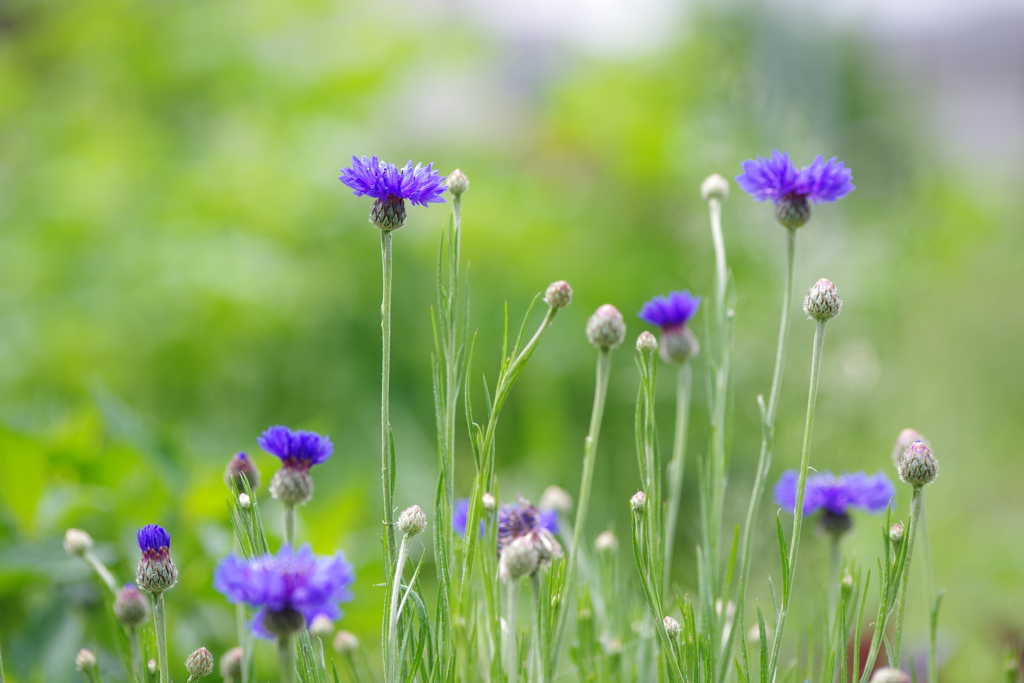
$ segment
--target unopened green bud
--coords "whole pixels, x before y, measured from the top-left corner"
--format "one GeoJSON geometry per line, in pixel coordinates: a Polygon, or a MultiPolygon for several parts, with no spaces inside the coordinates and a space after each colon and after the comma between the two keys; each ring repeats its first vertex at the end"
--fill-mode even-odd
{"type": "Polygon", "coordinates": [[[552,308],[558,309],[566,307],[571,303],[573,292],[571,287],[565,280],[560,280],[550,284],[545,292],[544,301],[552,308]]]}
{"type": "Polygon", "coordinates": [[[559,486],[551,485],[543,492],[540,501],[539,509],[550,510],[554,510],[562,514],[567,514],[572,510],[573,504],[573,500],[570,494],[559,486]]]}
{"type": "Polygon", "coordinates": [[[259,487],[260,479],[260,474],[256,465],[248,455],[243,452],[238,452],[229,462],[225,471],[225,483],[230,489],[234,484],[234,488],[241,493],[245,493],[245,486],[242,480],[243,476],[248,482],[250,490],[254,491],[259,487]]]}
{"type": "Polygon", "coordinates": [[[190,654],[186,660],[185,666],[191,678],[200,678],[212,674],[214,667],[214,657],[206,647],[201,647],[190,654]]]}
{"type": "Polygon", "coordinates": [[[86,649],[81,649],[76,656],[75,663],[77,670],[85,672],[91,672],[95,670],[97,666],[97,660],[94,653],[86,649]]]}
{"type": "Polygon", "coordinates": [[[85,555],[94,545],[92,537],[86,532],[82,530],[72,528],[66,531],[63,543],[65,551],[70,555],[80,557],[85,555]]]}
{"type": "Polygon", "coordinates": [[[674,618],[670,616],[666,616],[663,621],[665,630],[669,637],[674,638],[678,637],[682,629],[680,623],[674,618]]]}
{"type": "Polygon", "coordinates": [[[652,353],[658,349],[658,342],[654,335],[648,331],[644,330],[638,337],[636,343],[636,350],[643,354],[647,354],[652,353]]]}
{"type": "Polygon", "coordinates": [[[706,201],[712,198],[722,200],[727,199],[729,192],[729,185],[727,180],[718,174],[712,174],[705,179],[701,185],[701,196],[706,201]]]}
{"type": "Polygon", "coordinates": [[[375,200],[370,211],[370,222],[381,230],[386,232],[399,229],[405,224],[407,216],[405,203],[404,199],[395,195],[390,195],[385,198],[375,200]]]}
{"type": "Polygon", "coordinates": [[[908,428],[902,430],[899,434],[893,449],[892,457],[894,465],[898,468],[900,460],[909,447],[916,441],[920,441],[930,446],[929,441],[923,437],[920,433],[913,429],[908,428]]]}
{"type": "Polygon", "coordinates": [[[409,537],[413,537],[423,532],[427,525],[427,519],[425,514],[418,505],[413,505],[402,512],[398,519],[397,524],[400,531],[405,535],[409,537]]]}
{"type": "Polygon", "coordinates": [[[333,644],[335,651],[342,654],[346,654],[354,652],[359,646],[359,639],[352,633],[341,629],[335,636],[333,644]]]}
{"type": "Polygon", "coordinates": [[[233,647],[221,657],[220,664],[220,675],[228,681],[240,681],[242,677],[242,661],[245,653],[241,647],[233,647]]]}
{"type": "Polygon", "coordinates": [[[149,602],[134,584],[128,583],[121,590],[114,601],[113,610],[119,621],[125,626],[132,628],[139,626],[148,620],[150,611],[149,602]]]}
{"type": "Polygon", "coordinates": [[[645,511],[646,505],[646,495],[643,491],[639,491],[631,497],[630,502],[631,508],[634,513],[641,513],[645,511]]]}
{"type": "Polygon", "coordinates": [[[902,542],[905,533],[904,524],[897,522],[890,527],[889,534],[890,541],[894,544],[898,544],[902,542]]]}
{"type": "Polygon", "coordinates": [[[332,620],[324,614],[320,614],[313,619],[309,627],[309,633],[313,636],[323,639],[329,639],[334,633],[334,624],[332,620]]]}
{"type": "Polygon", "coordinates": [[[804,310],[809,318],[822,322],[826,322],[834,318],[841,312],[842,301],[838,296],[836,288],[831,281],[822,278],[810,289],[804,300],[804,310]]]}
{"type": "Polygon", "coordinates": [[[458,196],[466,192],[469,187],[469,183],[468,179],[460,169],[456,169],[448,176],[446,182],[448,189],[453,195],[458,196]]]}
{"type": "Polygon", "coordinates": [[[290,467],[283,467],[274,474],[269,489],[272,497],[287,505],[296,505],[303,504],[312,498],[314,488],[313,481],[308,469],[301,469],[290,467]]]}
{"type": "Polygon", "coordinates": [[[499,566],[499,575],[502,580],[507,582],[509,578],[516,579],[533,574],[537,570],[540,560],[540,555],[532,540],[526,537],[521,537],[514,540],[502,551],[499,566]]]}
{"type": "Polygon", "coordinates": [[[591,344],[603,349],[611,349],[616,347],[625,339],[626,325],[620,312],[613,306],[608,303],[599,307],[595,313],[589,319],[586,328],[586,335],[591,344]]]}
{"type": "Polygon", "coordinates": [[[841,592],[844,596],[848,596],[851,594],[854,587],[854,581],[853,577],[849,572],[845,572],[840,581],[841,592]]]}
{"type": "Polygon", "coordinates": [[[239,498],[238,503],[241,508],[246,509],[251,508],[251,502],[250,498],[247,494],[243,493],[239,494],[239,498]]]}
{"type": "Polygon", "coordinates": [[[595,550],[599,553],[612,553],[617,551],[618,547],[618,542],[614,532],[607,530],[597,536],[595,543],[595,550]]]}
{"type": "Polygon", "coordinates": [[[927,445],[921,441],[916,441],[905,451],[898,468],[898,473],[901,480],[917,488],[924,486],[932,482],[937,477],[938,469],[938,464],[927,445]]]}
{"type": "Polygon", "coordinates": [[[485,492],[481,497],[481,501],[483,506],[485,510],[489,512],[493,512],[496,508],[496,502],[494,497],[490,492],[485,492]]]}

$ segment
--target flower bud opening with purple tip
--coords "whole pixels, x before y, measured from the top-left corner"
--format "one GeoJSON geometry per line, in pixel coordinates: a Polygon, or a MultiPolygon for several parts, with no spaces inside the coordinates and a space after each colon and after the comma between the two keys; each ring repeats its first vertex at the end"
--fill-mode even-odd
{"type": "Polygon", "coordinates": [[[671,291],[667,296],[657,296],[644,303],[638,315],[640,319],[661,329],[660,352],[662,359],[668,362],[681,363],[699,352],[699,344],[695,335],[688,329],[687,322],[697,313],[701,301],[700,297],[691,295],[689,291],[671,291]]]}
{"type": "Polygon", "coordinates": [[[736,177],[737,184],[757,201],[771,200],[775,205],[776,220],[784,226],[793,229],[800,227],[810,219],[810,202],[821,203],[837,201],[856,188],[852,183],[852,172],[834,157],[825,162],[820,154],[809,166],[799,169],[790,161],[787,154],[774,150],[770,159],[759,157],[742,163],[743,173],[736,177]]]}
{"type": "Polygon", "coordinates": [[[170,534],[164,529],[157,525],[149,524],[138,530],[137,535],[137,541],[142,554],[136,573],[136,584],[143,590],[153,593],[160,593],[176,585],[178,573],[175,565],[169,554],[170,540],[170,534]]]}
{"type": "MultiPolygon", "coordinates": [[[[827,534],[839,535],[849,530],[853,524],[848,512],[853,508],[859,508],[875,515],[889,507],[896,492],[895,487],[885,474],[880,472],[870,477],[863,472],[847,473],[837,476],[826,471],[807,477],[802,515],[807,516],[821,509],[822,513],[818,527],[827,534]]],[[[791,513],[795,511],[798,474],[793,469],[782,474],[774,489],[774,499],[779,506],[791,513]]]]}
{"type": "Polygon", "coordinates": [[[240,493],[244,493],[246,489],[242,480],[243,476],[248,482],[250,490],[254,491],[259,487],[260,479],[260,474],[258,469],[254,463],[245,452],[238,452],[228,464],[225,473],[225,482],[230,489],[233,486],[240,493]]]}
{"type": "Polygon", "coordinates": [[[586,334],[590,343],[602,349],[613,349],[623,342],[626,332],[626,325],[620,312],[612,304],[606,304],[599,307],[594,314],[590,317],[586,326],[586,334]]]}
{"type": "Polygon", "coordinates": [[[551,308],[559,309],[568,306],[571,302],[573,293],[570,284],[563,280],[559,280],[550,284],[545,293],[544,300],[551,308]]]}
{"type": "Polygon", "coordinates": [[[905,452],[898,466],[898,473],[901,480],[917,488],[922,487],[932,482],[937,477],[938,469],[938,464],[927,444],[922,441],[916,441],[905,452]]]}
{"type": "Polygon", "coordinates": [[[339,179],[358,196],[369,196],[375,199],[370,212],[370,222],[383,231],[391,231],[403,226],[406,219],[405,199],[416,205],[426,206],[430,203],[442,203],[446,200],[440,195],[447,190],[445,179],[432,169],[432,162],[424,167],[418,163],[414,168],[411,160],[402,169],[379,160],[377,156],[358,158],[354,156],[352,167],[342,169],[339,179]]]}
{"type": "Polygon", "coordinates": [[[282,468],[275,473],[270,486],[270,495],[288,505],[303,504],[311,498],[313,493],[313,481],[309,471],[312,466],[326,461],[333,454],[333,446],[329,438],[310,431],[298,430],[294,431],[284,426],[274,426],[266,430],[257,440],[258,445],[268,453],[282,460],[282,468]]]}
{"type": "Polygon", "coordinates": [[[125,626],[132,628],[139,626],[148,620],[150,612],[149,602],[133,583],[126,583],[119,592],[113,604],[113,611],[120,622],[125,626]]]}

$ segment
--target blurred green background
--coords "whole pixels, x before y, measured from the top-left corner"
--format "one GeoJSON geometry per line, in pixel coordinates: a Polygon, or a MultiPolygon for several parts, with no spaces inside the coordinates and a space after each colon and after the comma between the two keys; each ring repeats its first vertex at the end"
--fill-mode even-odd
{"type": "MultiPolygon", "coordinates": [[[[798,238],[797,294],[827,275],[846,302],[826,344],[813,462],[818,469],[889,471],[891,445],[900,429],[912,425],[930,438],[943,470],[927,494],[936,586],[947,589],[939,636],[944,681],[993,680],[1024,627],[1024,463],[1018,454],[1024,433],[1021,183],[1021,63],[1002,58],[1022,22],[966,20],[946,28],[871,27],[784,5],[733,3],[715,9],[646,2],[604,27],[585,9],[549,12],[542,3],[280,1],[5,0],[0,7],[0,645],[9,681],[71,682],[78,648],[97,647],[106,667],[114,663],[99,584],[60,547],[66,527],[85,528],[122,581],[134,575],[136,528],[157,522],[169,529],[182,579],[168,597],[172,663],[204,644],[218,655],[233,645],[233,611],[211,587],[212,565],[232,548],[221,472],[234,451],[248,450],[269,480],[275,460],[255,447],[255,437],[271,423],[323,431],[336,443],[335,457],[315,470],[316,497],[300,514],[300,534],[323,554],[342,547],[358,568],[357,596],[340,625],[376,648],[379,619],[379,238],[366,219],[369,200],[354,197],[335,178],[354,153],[434,162],[442,174],[460,166],[473,183],[464,201],[464,254],[472,263],[473,328],[480,330],[473,376],[497,373],[503,300],[515,322],[550,280],[568,279],[576,296],[547,335],[505,409],[497,445],[503,493],[536,499],[549,483],[576,491],[593,383],[593,356],[582,326],[596,306],[611,301],[626,314],[631,339],[645,326],[634,316],[642,301],[673,288],[710,293],[714,263],[700,181],[712,171],[735,177],[741,161],[778,147],[802,164],[835,154],[852,168],[858,190],[838,204],[821,206],[798,238]]],[[[397,505],[431,505],[436,474],[428,340],[435,254],[449,205],[415,208],[395,240],[393,419],[399,456],[397,505]]],[[[779,307],[784,236],[767,206],[753,202],[734,187],[723,218],[738,300],[730,522],[741,518],[760,442],[755,395],[768,391],[779,307]]],[[[638,486],[631,428],[636,382],[629,342],[615,356],[589,531],[627,528],[627,498],[638,486]]],[[[813,325],[794,316],[772,479],[798,460],[813,325]]],[[[695,590],[696,489],[688,474],[676,578],[685,590],[695,590]]],[[[707,448],[703,356],[698,361],[690,459],[707,448]]],[[[754,589],[766,601],[765,571],[778,572],[768,501],[754,589]]],[[[823,541],[811,536],[799,579],[816,598],[824,572],[823,541]]],[[[846,547],[869,567],[878,549],[876,520],[864,517],[846,547]]],[[[913,585],[910,648],[924,645],[924,594],[913,585]]],[[[662,372],[662,441],[670,440],[673,390],[669,371],[662,372]]],[[[467,494],[473,463],[463,448],[457,488],[467,494]]],[[[906,516],[910,490],[900,485],[897,513],[906,516]]],[[[266,501],[268,520],[278,525],[276,502],[266,501]]]]}

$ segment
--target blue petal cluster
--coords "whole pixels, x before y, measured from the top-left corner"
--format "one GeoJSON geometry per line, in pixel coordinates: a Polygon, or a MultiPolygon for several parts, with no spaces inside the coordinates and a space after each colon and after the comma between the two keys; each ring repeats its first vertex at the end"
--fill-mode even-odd
{"type": "Polygon", "coordinates": [[[253,634],[267,638],[273,637],[262,626],[267,613],[293,610],[303,615],[308,626],[315,617],[322,614],[334,620],[339,618],[342,613],[338,605],[354,598],[349,588],[355,579],[354,571],[341,551],[330,557],[315,557],[307,544],[295,551],[284,545],[276,556],[267,554],[249,561],[234,555],[221,560],[214,572],[214,588],[232,603],[245,603],[258,610],[253,622],[253,634]]]}
{"type": "Polygon", "coordinates": [[[736,177],[737,184],[757,201],[771,200],[777,204],[787,197],[805,198],[818,203],[836,201],[856,189],[852,182],[852,171],[834,157],[825,162],[820,154],[811,165],[798,170],[785,153],[774,150],[770,160],[761,157],[741,163],[744,173],[736,177]]]}
{"type": "Polygon", "coordinates": [[[446,190],[445,179],[432,169],[432,162],[424,167],[419,164],[413,167],[411,160],[402,169],[379,160],[377,156],[358,158],[354,156],[352,167],[342,169],[339,179],[354,191],[357,196],[368,196],[378,199],[385,199],[391,196],[409,200],[414,204],[425,206],[429,203],[442,203],[446,201],[440,195],[446,190]]]}
{"type": "MultiPolygon", "coordinates": [[[[456,501],[453,511],[452,522],[453,529],[460,537],[464,537],[468,521],[469,499],[461,498],[456,501]]],[[[536,515],[536,528],[527,530],[545,529],[554,534],[558,534],[558,512],[554,510],[540,510],[534,513],[528,512],[527,516],[536,515]]],[[[507,521],[516,514],[513,510],[518,510],[523,503],[521,503],[502,507],[499,511],[499,531],[503,517],[507,521]]],[[[481,520],[480,529],[480,535],[484,533],[484,524],[481,520]]],[[[530,508],[538,510],[531,505],[526,504],[530,508]]]]}
{"type": "Polygon", "coordinates": [[[301,470],[307,470],[313,465],[323,463],[333,454],[333,445],[327,436],[322,436],[314,432],[301,430],[292,430],[283,426],[274,426],[267,429],[257,440],[258,445],[268,453],[277,457],[282,461],[284,467],[301,470]]]}
{"type": "Polygon", "coordinates": [[[553,535],[558,533],[558,519],[557,512],[553,510],[542,511],[521,497],[518,503],[503,505],[498,511],[497,517],[498,541],[498,552],[502,550],[515,539],[537,533],[542,531],[546,531],[553,535]]]}
{"type": "MultiPolygon", "coordinates": [[[[807,477],[803,510],[804,517],[820,509],[824,509],[838,515],[845,514],[849,508],[857,507],[873,514],[880,513],[888,507],[896,493],[895,487],[886,475],[881,472],[869,477],[863,471],[855,473],[845,473],[837,477],[829,472],[818,473],[807,477]]],[[[790,512],[794,512],[798,477],[797,471],[789,470],[782,474],[774,489],[774,499],[779,506],[790,512]]]]}
{"type": "Polygon", "coordinates": [[[137,541],[140,549],[145,555],[147,552],[154,553],[164,553],[168,551],[170,546],[170,534],[164,529],[157,525],[151,524],[143,527],[137,531],[137,541]]]}
{"type": "Polygon", "coordinates": [[[657,296],[646,302],[638,313],[638,317],[648,323],[659,327],[664,330],[681,328],[696,314],[701,300],[699,296],[692,296],[689,291],[672,291],[666,296],[657,296]]]}

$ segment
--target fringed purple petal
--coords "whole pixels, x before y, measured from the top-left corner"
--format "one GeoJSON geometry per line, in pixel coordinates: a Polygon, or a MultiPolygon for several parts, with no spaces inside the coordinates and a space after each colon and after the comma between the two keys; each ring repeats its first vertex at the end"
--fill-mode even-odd
{"type": "Polygon", "coordinates": [[[694,316],[698,309],[701,301],[699,296],[692,296],[689,291],[672,291],[666,296],[656,296],[644,304],[637,316],[650,324],[666,329],[680,327],[684,325],[694,316]]]}
{"type": "Polygon", "coordinates": [[[339,178],[344,184],[353,189],[353,193],[358,196],[369,196],[379,200],[392,196],[407,199],[413,204],[426,206],[430,203],[441,203],[446,202],[441,195],[447,190],[445,179],[432,169],[432,162],[425,167],[419,165],[413,166],[411,160],[400,169],[394,165],[382,162],[375,156],[369,159],[364,156],[360,158],[353,157],[353,166],[341,170],[339,178]]]}
{"type": "Polygon", "coordinates": [[[826,162],[820,154],[808,167],[797,170],[786,154],[775,150],[769,160],[761,157],[741,163],[744,173],[735,178],[740,187],[758,201],[770,200],[777,203],[788,195],[803,197],[817,203],[836,201],[853,191],[852,172],[834,157],[826,162]]]}

